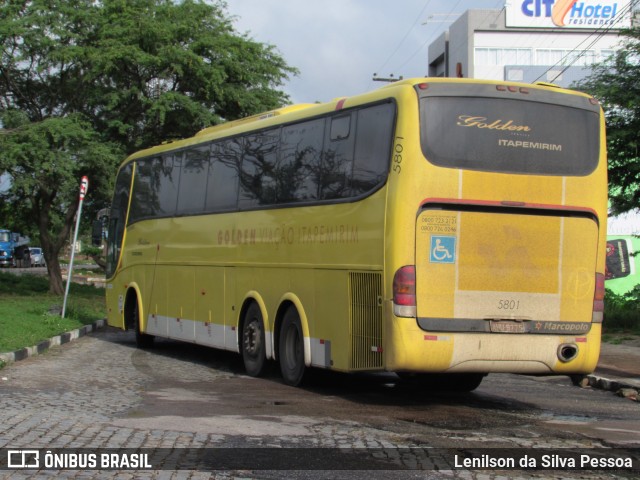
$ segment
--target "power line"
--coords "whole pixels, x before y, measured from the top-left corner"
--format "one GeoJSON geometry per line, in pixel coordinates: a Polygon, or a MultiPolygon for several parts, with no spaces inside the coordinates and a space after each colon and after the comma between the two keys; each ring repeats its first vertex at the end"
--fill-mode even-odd
{"type": "Polygon", "coordinates": [[[631,12],[633,7],[633,2],[630,2],[627,8],[622,10],[612,21],[610,25],[601,27],[597,29],[571,50],[553,65],[548,68],[531,83],[535,83],[554,68],[560,65],[571,56],[570,55],[575,52],[586,42],[592,37],[597,34],[597,36],[584,48],[567,63],[553,78],[549,80],[552,83],[558,78],[581,57],[585,55],[587,51],[596,44],[598,40],[611,31],[615,26],[626,14],[631,12]]]}
{"type": "MultiPolygon", "coordinates": [[[[436,29],[426,40],[422,43],[418,49],[399,66],[397,70],[401,69],[413,59],[429,42],[431,42],[434,36],[439,33],[436,29]]],[[[452,15],[462,0],[458,0],[452,8],[449,13],[444,15],[452,15]]]]}
{"type": "Polygon", "coordinates": [[[412,25],[407,31],[396,47],[381,66],[376,70],[381,72],[384,68],[399,50],[405,41],[418,23],[422,17],[427,8],[431,2],[431,0],[428,0],[420,12],[416,17],[412,25]]]}

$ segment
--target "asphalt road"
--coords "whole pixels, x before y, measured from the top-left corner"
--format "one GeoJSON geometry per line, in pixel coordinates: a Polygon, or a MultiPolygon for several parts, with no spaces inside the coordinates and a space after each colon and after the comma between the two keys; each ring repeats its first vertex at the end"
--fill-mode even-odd
{"type": "MultiPolygon", "coordinates": [[[[114,470],[0,470],[0,478],[285,478],[364,478],[363,471],[334,469],[346,450],[372,457],[367,478],[550,478],[550,471],[519,472],[457,469],[447,452],[481,448],[512,449],[520,453],[536,448],[556,452],[589,452],[602,448],[640,448],[640,414],[638,404],[604,391],[573,387],[566,377],[542,378],[512,375],[490,375],[474,393],[461,395],[439,394],[401,383],[393,374],[345,375],[318,371],[302,389],[283,385],[275,367],[266,378],[255,379],[244,375],[240,356],[166,340],[158,341],[154,350],[136,350],[133,334],[107,329],[0,370],[0,449],[37,449],[160,448],[167,452],[225,448],[233,456],[229,469],[214,471],[152,469],[133,472],[114,470]],[[296,470],[277,471],[252,468],[260,454],[270,455],[265,465],[283,463],[296,470]],[[391,459],[400,470],[380,472],[377,462],[391,459]],[[239,452],[246,457],[246,465],[238,461],[239,452]],[[412,454],[418,447],[422,457],[412,454]]],[[[552,476],[562,478],[638,478],[639,471],[563,470],[552,476]]]]}

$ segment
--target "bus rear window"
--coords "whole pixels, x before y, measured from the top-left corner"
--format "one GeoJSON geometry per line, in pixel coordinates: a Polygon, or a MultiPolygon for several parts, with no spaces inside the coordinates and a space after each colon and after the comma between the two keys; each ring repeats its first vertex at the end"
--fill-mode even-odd
{"type": "Polygon", "coordinates": [[[599,114],[596,110],[521,99],[486,97],[446,96],[428,96],[420,99],[421,139],[422,149],[427,159],[437,166],[504,173],[583,176],[592,172],[597,166],[599,155],[599,114]]]}

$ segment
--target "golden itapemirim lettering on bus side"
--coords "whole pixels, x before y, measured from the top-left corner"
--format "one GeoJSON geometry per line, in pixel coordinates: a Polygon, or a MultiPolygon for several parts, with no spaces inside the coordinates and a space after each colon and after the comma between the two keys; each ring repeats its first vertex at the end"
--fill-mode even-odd
{"type": "Polygon", "coordinates": [[[231,245],[258,245],[262,244],[283,245],[289,245],[300,244],[304,245],[315,244],[337,244],[358,243],[358,225],[341,224],[339,225],[305,225],[296,227],[284,225],[277,227],[240,228],[223,230],[219,230],[217,234],[218,244],[231,245]]]}

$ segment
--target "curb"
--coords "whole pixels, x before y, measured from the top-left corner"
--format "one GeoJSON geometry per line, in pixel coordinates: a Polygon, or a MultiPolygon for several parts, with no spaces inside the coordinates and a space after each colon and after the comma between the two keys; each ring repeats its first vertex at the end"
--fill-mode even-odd
{"type": "Polygon", "coordinates": [[[576,379],[572,379],[574,385],[584,388],[589,388],[589,387],[616,393],[619,396],[624,397],[637,402],[640,402],[640,387],[635,384],[628,383],[620,379],[615,380],[591,374],[589,375],[585,375],[576,379]]]}
{"type": "Polygon", "coordinates": [[[0,364],[3,363],[7,364],[19,361],[34,356],[41,354],[53,346],[62,345],[68,343],[86,335],[91,332],[105,327],[106,323],[106,319],[101,319],[92,323],[71,331],[60,334],[49,339],[40,342],[36,345],[29,347],[25,347],[12,352],[0,353],[0,364]]]}

